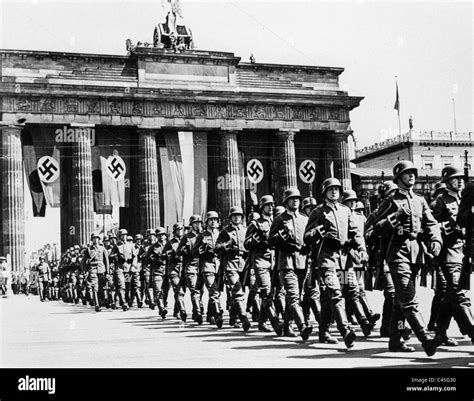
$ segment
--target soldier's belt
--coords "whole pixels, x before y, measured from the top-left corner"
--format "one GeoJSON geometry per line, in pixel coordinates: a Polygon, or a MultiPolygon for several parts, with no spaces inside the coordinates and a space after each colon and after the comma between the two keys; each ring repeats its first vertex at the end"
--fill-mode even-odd
{"type": "Polygon", "coordinates": [[[405,239],[414,240],[418,239],[421,233],[422,232],[416,231],[412,231],[404,229],[402,230],[397,230],[396,233],[400,238],[405,239]]]}
{"type": "Polygon", "coordinates": [[[347,251],[350,249],[350,243],[348,242],[343,242],[335,238],[329,237],[325,237],[324,239],[323,248],[326,248],[333,252],[342,250],[347,251]]]}

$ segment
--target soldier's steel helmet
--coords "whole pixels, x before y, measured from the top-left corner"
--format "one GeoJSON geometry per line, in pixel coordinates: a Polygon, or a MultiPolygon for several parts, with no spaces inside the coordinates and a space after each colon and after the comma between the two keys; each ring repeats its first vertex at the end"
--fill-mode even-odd
{"type": "Polygon", "coordinates": [[[277,206],[275,209],[274,214],[275,216],[279,216],[280,215],[284,212],[285,212],[285,207],[281,206],[277,206]]]}
{"type": "Polygon", "coordinates": [[[136,234],[135,236],[135,240],[143,240],[143,235],[141,234],[136,234]]]}
{"type": "Polygon", "coordinates": [[[418,169],[414,166],[412,162],[408,160],[403,160],[399,162],[393,167],[393,182],[395,182],[396,183],[402,174],[409,171],[414,171],[416,178],[418,175],[418,169]]]}
{"type": "Polygon", "coordinates": [[[156,230],[156,235],[160,235],[167,234],[165,228],[163,227],[158,227],[156,230]]]}
{"type": "Polygon", "coordinates": [[[283,203],[285,203],[291,198],[296,197],[300,199],[301,201],[301,196],[300,191],[296,188],[290,188],[286,190],[285,190],[283,198],[283,203]]]}
{"type": "Polygon", "coordinates": [[[173,232],[177,230],[183,229],[184,227],[182,223],[175,223],[173,226],[172,231],[173,229],[173,232]]]}
{"type": "Polygon", "coordinates": [[[91,240],[95,238],[97,238],[101,239],[101,238],[100,234],[96,233],[92,233],[94,234],[91,234],[91,240]]]}
{"type": "Polygon", "coordinates": [[[352,200],[357,201],[358,199],[356,192],[353,190],[347,190],[343,192],[342,199],[342,203],[352,200]]]}
{"type": "Polygon", "coordinates": [[[212,218],[214,218],[218,220],[219,220],[219,217],[217,212],[215,211],[211,211],[207,212],[205,220],[206,224],[208,220],[212,218]]]}
{"type": "Polygon", "coordinates": [[[243,209],[241,207],[237,206],[234,206],[230,209],[228,217],[230,218],[233,215],[237,214],[242,215],[243,218],[244,216],[243,209]]]}
{"type": "Polygon", "coordinates": [[[398,188],[398,186],[392,181],[385,181],[383,185],[384,185],[384,196],[388,195],[390,192],[398,188]]]}
{"type": "Polygon", "coordinates": [[[342,186],[340,182],[337,178],[328,178],[324,180],[322,186],[322,194],[324,195],[328,188],[333,187],[333,186],[338,187],[342,192],[342,186]]]}
{"type": "Polygon", "coordinates": [[[126,238],[127,241],[133,241],[133,237],[130,235],[129,234],[126,238]]]}
{"type": "Polygon", "coordinates": [[[196,222],[202,222],[201,216],[196,214],[197,215],[192,215],[189,220],[189,225],[191,225],[196,222]]]}
{"type": "Polygon", "coordinates": [[[124,235],[128,235],[128,231],[125,229],[120,229],[118,232],[118,234],[119,236],[124,235]]]}
{"type": "Polygon", "coordinates": [[[360,201],[357,201],[355,206],[355,210],[365,210],[364,204],[360,201]]]}
{"type": "Polygon", "coordinates": [[[433,197],[435,197],[442,191],[447,188],[446,183],[441,181],[434,183],[434,188],[433,197]]]}
{"type": "Polygon", "coordinates": [[[302,207],[303,209],[308,206],[317,206],[317,202],[315,198],[313,197],[307,197],[303,200],[302,205],[302,207]]]}
{"type": "Polygon", "coordinates": [[[148,229],[147,228],[146,233],[147,236],[154,235],[156,234],[155,229],[148,229]]]}
{"type": "Polygon", "coordinates": [[[264,205],[271,203],[274,203],[274,199],[272,195],[265,195],[261,197],[259,201],[259,206],[260,210],[264,205]]]}
{"type": "Polygon", "coordinates": [[[443,168],[441,174],[441,182],[447,183],[449,179],[454,178],[460,178],[464,177],[464,173],[462,169],[459,168],[452,165],[448,165],[443,168]]]}

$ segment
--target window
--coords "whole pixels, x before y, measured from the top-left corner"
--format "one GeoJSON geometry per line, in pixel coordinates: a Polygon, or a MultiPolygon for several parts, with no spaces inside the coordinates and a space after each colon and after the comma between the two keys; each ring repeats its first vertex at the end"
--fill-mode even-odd
{"type": "Polygon", "coordinates": [[[421,156],[422,162],[422,169],[432,170],[434,165],[434,156],[423,155],[421,156]]]}
{"type": "Polygon", "coordinates": [[[454,156],[441,156],[442,164],[443,167],[454,164],[454,156]]]}

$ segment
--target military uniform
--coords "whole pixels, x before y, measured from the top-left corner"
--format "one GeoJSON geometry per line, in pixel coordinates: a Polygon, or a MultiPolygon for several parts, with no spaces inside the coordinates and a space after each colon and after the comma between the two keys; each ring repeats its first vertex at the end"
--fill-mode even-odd
{"type": "Polygon", "coordinates": [[[199,271],[203,278],[204,283],[208,291],[209,299],[208,314],[209,318],[214,318],[216,324],[219,328],[222,327],[222,309],[220,303],[220,294],[217,283],[216,278],[219,271],[219,261],[216,252],[216,243],[219,233],[219,229],[211,230],[207,229],[197,235],[192,251],[192,255],[199,258],[199,271]]]}
{"type": "MultiPolygon", "coordinates": [[[[429,249],[435,257],[442,244],[442,240],[438,223],[434,218],[425,199],[413,193],[412,189],[405,189],[399,188],[390,194],[381,204],[380,210],[385,211],[386,217],[382,218],[376,223],[375,230],[383,235],[389,235],[386,257],[394,283],[396,298],[407,321],[429,356],[434,354],[438,344],[427,335],[415,295],[416,295],[415,279],[420,267],[425,261],[425,248],[424,241],[428,242],[429,249]]],[[[416,171],[411,162],[401,161],[394,168],[394,180],[396,183],[401,175],[412,171],[416,171]]],[[[396,316],[392,316],[389,346],[400,341],[400,335],[397,330],[396,316]]]]}
{"type": "Polygon", "coordinates": [[[114,260],[114,282],[121,306],[124,311],[128,310],[128,306],[126,302],[125,293],[125,273],[129,273],[131,266],[136,262],[137,254],[133,244],[127,241],[119,241],[113,248],[111,256],[114,260]]]}
{"type": "Polygon", "coordinates": [[[272,295],[271,282],[271,272],[274,262],[274,252],[270,247],[268,243],[268,238],[273,218],[263,214],[259,218],[251,222],[247,230],[244,245],[246,249],[250,252],[250,262],[255,271],[256,283],[260,291],[262,302],[259,318],[259,326],[262,326],[266,319],[269,319],[275,332],[280,336],[282,333],[282,328],[274,308],[272,295]]]}
{"type": "Polygon", "coordinates": [[[44,260],[37,265],[38,277],[38,288],[40,299],[43,302],[47,296],[47,293],[51,276],[51,272],[49,264],[45,261],[44,260]]]}
{"type": "MultiPolygon", "coordinates": [[[[293,211],[288,209],[273,219],[269,234],[269,245],[276,248],[275,251],[277,255],[277,268],[286,293],[286,307],[297,325],[303,340],[307,339],[312,331],[312,326],[305,323],[302,308],[300,302],[300,289],[298,281],[297,270],[306,270],[306,256],[308,252],[303,240],[308,218],[297,210],[293,211]]],[[[299,191],[295,189],[290,189],[285,192],[283,204],[286,204],[291,198],[296,197],[301,198],[299,191]]],[[[289,317],[287,314],[285,321],[287,327],[289,323],[289,317]]]]}
{"type": "Polygon", "coordinates": [[[202,325],[202,318],[201,295],[198,285],[199,257],[191,253],[197,237],[199,233],[195,231],[190,231],[189,233],[185,234],[179,243],[177,250],[177,255],[183,258],[183,266],[186,282],[186,286],[190,292],[192,304],[192,319],[202,325]]]}
{"type": "Polygon", "coordinates": [[[115,310],[116,306],[115,296],[116,297],[114,278],[115,266],[115,259],[112,252],[114,247],[110,246],[106,247],[105,248],[108,255],[109,263],[109,269],[107,269],[105,276],[107,295],[107,306],[115,310]]]}
{"type": "Polygon", "coordinates": [[[109,268],[109,259],[107,251],[103,245],[90,245],[86,250],[83,259],[83,263],[87,272],[87,277],[86,279],[90,286],[92,301],[96,311],[100,311],[100,307],[98,295],[99,289],[99,274],[103,275],[109,268]]]}
{"type": "Polygon", "coordinates": [[[137,257],[134,264],[130,267],[130,284],[131,282],[130,293],[129,306],[132,307],[135,299],[136,299],[138,308],[142,308],[143,304],[142,300],[141,287],[141,277],[142,263],[145,256],[145,250],[142,244],[135,243],[134,247],[137,257]]]}
{"type": "MultiPolygon", "coordinates": [[[[355,337],[348,323],[338,272],[345,271],[348,280],[354,280],[354,273],[348,253],[350,249],[360,252],[365,251],[365,244],[362,233],[355,223],[350,208],[337,202],[332,202],[325,200],[323,204],[318,206],[311,214],[305,233],[305,242],[309,245],[313,245],[314,254],[313,261],[318,268],[317,273],[321,289],[321,321],[319,331],[320,342],[333,342],[329,335],[329,328],[331,320],[331,310],[334,317],[339,331],[345,340],[347,346],[351,347],[355,337]]],[[[352,284],[350,297],[359,316],[357,317],[362,320],[357,297],[356,287],[352,284]]]]}
{"type": "Polygon", "coordinates": [[[181,276],[184,275],[182,258],[177,253],[178,246],[180,242],[180,238],[174,237],[167,242],[163,251],[167,259],[168,276],[171,282],[174,294],[175,308],[179,311],[181,320],[185,322],[187,318],[184,301],[184,290],[182,285],[181,276]]]}
{"type": "MultiPolygon", "coordinates": [[[[449,187],[437,198],[433,213],[434,218],[441,224],[441,230],[443,242],[443,246],[439,256],[439,262],[442,273],[446,280],[447,286],[447,290],[444,298],[442,299],[439,310],[435,333],[442,338],[447,339],[446,333],[452,316],[454,317],[460,328],[461,332],[465,333],[469,333],[474,341],[471,306],[470,300],[465,291],[462,287],[460,281],[464,257],[463,250],[465,242],[465,231],[456,223],[460,201],[459,193],[454,191],[449,187]]],[[[447,179],[456,177],[452,173],[447,179]]],[[[459,170],[458,174],[462,177],[463,173],[459,170]]],[[[443,173],[449,168],[445,167],[443,173]]]]}

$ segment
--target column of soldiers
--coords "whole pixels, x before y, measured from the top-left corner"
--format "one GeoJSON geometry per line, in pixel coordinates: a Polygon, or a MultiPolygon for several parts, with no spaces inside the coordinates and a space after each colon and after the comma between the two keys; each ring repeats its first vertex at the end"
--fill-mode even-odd
{"type": "MultiPolygon", "coordinates": [[[[173,226],[171,239],[165,228],[147,229],[146,238],[139,234],[132,238],[125,229],[118,230],[118,239],[110,234],[101,244],[99,235],[93,235],[88,246],[70,248],[62,258],[59,281],[62,299],[66,302],[89,304],[98,312],[104,307],[115,309],[119,305],[126,312],[131,306],[156,308],[162,320],[167,316],[168,289],[172,289],[174,300],[174,316],[184,323],[188,318],[184,298],[187,291],[192,302],[191,320],[202,326],[204,321],[221,329],[224,324],[224,308],[229,311],[229,327],[241,327],[245,333],[251,329],[250,314],[261,332],[273,332],[280,336],[296,337],[295,328],[304,342],[313,332],[311,313],[318,325],[318,338],[321,343],[336,344],[339,340],[329,332],[334,323],[347,349],[352,348],[356,339],[353,325],[359,325],[364,336],[370,336],[381,316],[380,336],[389,338],[388,349],[393,352],[413,352],[414,348],[405,343],[413,333],[417,338],[428,356],[432,356],[440,345],[456,346],[456,342],[446,335],[452,317],[457,323],[462,333],[474,339],[473,319],[466,290],[466,268],[464,227],[472,216],[458,214],[463,185],[462,171],[451,166],[443,168],[442,181],[436,188],[437,196],[430,209],[425,199],[413,192],[418,170],[408,161],[401,161],[393,167],[393,181],[384,183],[383,196],[376,210],[366,220],[363,206],[354,191],[345,191],[337,178],[327,178],[322,185],[323,202],[318,205],[312,196],[303,200],[297,188],[285,190],[282,206],[276,206],[272,195],[263,195],[259,201],[259,213],[253,213],[247,224],[241,206],[232,207],[228,216],[229,224],[221,229],[221,218],[216,211],[208,211],[203,222],[200,215],[192,215],[186,228],[179,222],[173,226]],[[416,279],[421,270],[429,264],[436,282],[430,323],[426,329],[416,298],[416,279]],[[384,292],[382,316],[372,311],[365,292],[374,288],[384,292]],[[206,289],[209,303],[204,309],[203,294],[206,289]],[[225,306],[221,301],[223,291],[228,297],[225,306]]],[[[47,272],[40,263],[41,283],[47,272]]],[[[40,294],[46,290],[40,285],[40,294]]]]}

